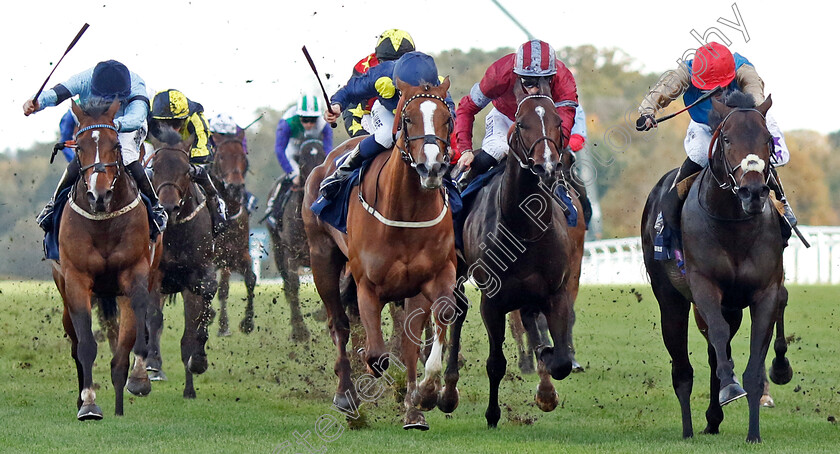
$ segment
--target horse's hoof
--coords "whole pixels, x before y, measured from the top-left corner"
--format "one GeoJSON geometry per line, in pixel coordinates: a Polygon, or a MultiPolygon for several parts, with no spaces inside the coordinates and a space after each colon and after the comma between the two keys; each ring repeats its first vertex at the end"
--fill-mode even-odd
{"type": "Polygon", "coordinates": [[[299,327],[294,327],[290,336],[290,340],[293,342],[307,342],[311,339],[311,334],[305,326],[299,327]]]}
{"type": "Polygon", "coordinates": [[[79,410],[77,415],[77,419],[81,421],[92,420],[99,420],[103,419],[103,414],[99,406],[95,404],[88,405],[83,405],[79,410]]]}
{"type": "Polygon", "coordinates": [[[161,359],[155,358],[146,358],[146,371],[149,372],[155,372],[159,371],[162,367],[162,363],[161,359]]]}
{"type": "Polygon", "coordinates": [[[404,430],[415,429],[425,431],[429,429],[429,427],[422,412],[415,409],[409,409],[406,414],[403,428],[404,430]]]}
{"type": "Polygon", "coordinates": [[[231,333],[229,329],[220,330],[218,332],[218,337],[226,337],[231,336],[231,333]]]}
{"type": "Polygon", "coordinates": [[[751,444],[755,444],[762,443],[762,440],[760,436],[748,436],[746,440],[747,443],[751,444]]]}
{"type": "Polygon", "coordinates": [[[192,354],[189,359],[187,366],[190,372],[194,374],[203,374],[208,368],[208,363],[207,356],[203,354],[192,354]]]}
{"type": "Polygon", "coordinates": [[[427,388],[419,392],[415,391],[412,401],[413,405],[422,411],[429,411],[433,409],[437,406],[439,395],[439,387],[432,388],[427,388]]]}
{"type": "Polygon", "coordinates": [[[775,406],[774,399],[769,395],[762,395],[761,399],[760,400],[760,406],[763,407],[770,408],[774,408],[775,406]]]}
{"type": "Polygon", "coordinates": [[[241,331],[246,334],[250,334],[254,329],[254,324],[252,319],[250,318],[246,318],[241,321],[239,326],[240,330],[241,331]]]}
{"type": "Polygon", "coordinates": [[[531,356],[527,355],[520,358],[518,364],[518,366],[522,374],[531,374],[536,373],[533,360],[531,356]]]}
{"type": "Polygon", "coordinates": [[[196,398],[196,394],[194,389],[185,389],[183,393],[183,397],[186,399],[194,399],[196,398]]]}
{"type": "Polygon", "coordinates": [[[728,385],[721,389],[719,393],[719,405],[724,406],[734,401],[747,395],[746,391],[743,388],[740,384],[736,382],[728,385]]]}
{"type": "Polygon", "coordinates": [[[572,360],[572,373],[577,373],[584,372],[585,370],[576,360],[572,360]]]}
{"type": "Polygon", "coordinates": [[[456,386],[453,393],[447,390],[451,389],[445,385],[438,400],[437,405],[438,409],[443,413],[447,414],[447,418],[451,418],[451,413],[458,407],[459,401],[459,392],[456,386]]]}
{"type": "Polygon", "coordinates": [[[357,411],[358,405],[356,402],[356,398],[352,396],[348,400],[347,393],[339,393],[337,392],[334,396],[333,401],[333,405],[338,409],[344,412],[351,413],[357,411]],[[353,399],[352,403],[350,399],[353,399]]]}
{"type": "Polygon", "coordinates": [[[772,365],[769,374],[770,379],[773,383],[781,385],[789,383],[792,379],[793,371],[787,358],[777,358],[772,361],[772,365]]]}
{"type": "Polygon", "coordinates": [[[535,402],[540,410],[544,412],[550,412],[554,410],[558,405],[559,401],[559,397],[557,392],[553,391],[549,397],[541,399],[540,396],[540,392],[538,391],[535,396],[535,402]]]}
{"type": "Polygon", "coordinates": [[[148,395],[151,391],[151,383],[148,376],[140,378],[129,377],[128,382],[126,386],[127,391],[133,395],[142,397],[148,395]]]}
{"type": "Polygon", "coordinates": [[[162,370],[157,370],[159,371],[148,371],[149,380],[152,381],[165,381],[167,380],[167,376],[165,374],[162,370]]]}
{"type": "Polygon", "coordinates": [[[445,419],[450,420],[448,419],[453,419],[453,417],[451,413],[446,413],[445,415],[445,419]]]}

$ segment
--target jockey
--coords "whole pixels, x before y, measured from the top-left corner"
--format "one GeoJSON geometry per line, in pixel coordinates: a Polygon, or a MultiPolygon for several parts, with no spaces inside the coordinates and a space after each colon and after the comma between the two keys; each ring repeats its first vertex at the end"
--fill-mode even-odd
{"type": "MultiPolygon", "coordinates": [[[[584,148],[587,137],[587,130],[585,113],[581,105],[577,105],[575,112],[574,124],[570,131],[570,138],[567,147],[571,161],[569,168],[571,169],[572,164],[576,161],[576,153],[584,148]]],[[[583,213],[585,221],[588,227],[592,214],[592,210],[591,203],[586,194],[586,189],[584,184],[575,177],[570,176],[569,182],[578,194],[583,209],[583,213]]]]}
{"type": "MultiPolygon", "coordinates": [[[[397,29],[390,29],[385,31],[380,35],[374,52],[360,60],[354,67],[352,77],[358,77],[365,73],[371,68],[383,61],[396,60],[407,52],[415,50],[412,38],[407,32],[397,29]]],[[[373,104],[376,100],[376,95],[364,102],[359,102],[354,106],[349,106],[341,113],[344,123],[350,137],[356,137],[367,134],[374,129],[371,123],[371,111],[373,104]]]]}
{"type": "Polygon", "coordinates": [[[210,178],[206,167],[212,160],[209,128],[205,119],[203,106],[190,100],[181,92],[173,89],[157,92],[153,99],[151,105],[150,131],[154,135],[158,128],[167,125],[180,133],[182,138],[186,139],[192,136],[194,140],[190,149],[191,179],[202,187],[209,202],[214,235],[225,229],[226,210],[225,206],[210,178]]]}
{"type": "MultiPolygon", "coordinates": [[[[340,187],[340,183],[348,178],[354,170],[383,151],[391,148],[394,144],[393,126],[395,117],[395,112],[400,96],[395,84],[395,79],[414,85],[430,83],[436,86],[441,82],[433,57],[415,51],[406,53],[396,61],[392,60],[384,61],[372,68],[364,75],[350,79],[347,84],[336,92],[331,99],[332,111],[325,114],[327,122],[335,121],[346,106],[365,100],[373,96],[377,97],[371,112],[375,129],[372,134],[361,140],[353,150],[338,159],[343,160],[332,174],[323,180],[320,190],[325,199],[333,199],[340,187]]],[[[447,93],[446,102],[450,110],[450,114],[454,118],[454,104],[447,93]]]]}
{"type": "Polygon", "coordinates": [[[75,152],[73,148],[67,145],[68,142],[73,142],[76,128],[76,121],[71,109],[69,109],[62,117],[59,124],[60,135],[59,144],[65,145],[62,149],[63,154],[68,163],[72,161],[75,156],[75,152]]]}
{"type": "MultiPolygon", "coordinates": [[[[207,122],[211,133],[210,142],[214,148],[223,141],[229,139],[236,139],[240,136],[244,154],[248,155],[247,140],[243,128],[239,127],[231,115],[224,113],[220,113],[213,117],[207,122]]],[[[244,190],[243,198],[244,196],[243,205],[250,215],[255,210],[258,198],[248,191],[244,190]]]]}
{"type": "Polygon", "coordinates": [[[283,207],[280,203],[275,206],[275,202],[289,199],[282,196],[290,190],[302,185],[298,160],[300,156],[300,147],[303,142],[310,139],[320,139],[323,143],[324,150],[327,154],[332,149],[333,141],[333,133],[327,122],[322,118],[322,103],[318,97],[307,94],[303,94],[296,104],[287,109],[278,124],[276,132],[275,154],[286,176],[271,196],[266,207],[267,222],[273,229],[277,224],[277,220],[282,212],[283,207]]]}
{"type": "Polygon", "coordinates": [[[582,134],[570,139],[578,105],[575,79],[564,63],[555,57],[555,51],[549,44],[539,40],[531,40],[521,45],[515,53],[504,56],[489,67],[482,78],[459,103],[455,124],[456,146],[461,155],[458,163],[460,167],[468,167],[469,171],[464,178],[468,181],[497,164],[509,151],[507,134],[514,121],[517,105],[515,90],[520,87],[530,94],[539,94],[542,82],[548,82],[550,93],[561,119],[562,149],[568,146],[581,149],[585,140],[582,134]],[[486,132],[480,150],[472,151],[473,127],[476,115],[492,101],[493,107],[485,119],[486,132]]]}
{"type": "MultiPolygon", "coordinates": [[[[637,130],[646,131],[657,126],[654,117],[655,113],[681,95],[686,106],[692,103],[706,92],[719,87],[739,90],[752,96],[757,106],[766,100],[763,92],[764,84],[752,64],[744,57],[737,53],[733,54],[722,44],[712,42],[697,50],[695,58],[686,62],[658,82],[644,99],[638,109],[640,116],[636,124],[637,130]]],[[[677,183],[701,170],[708,165],[708,153],[713,132],[708,124],[708,115],[712,108],[711,101],[707,99],[688,110],[691,117],[684,144],[687,157],[681,166],[672,186],[662,201],[663,211],[659,213],[656,222],[657,235],[662,235],[665,223],[679,231],[683,201],[678,197],[677,183]]],[[[766,120],[768,130],[772,134],[775,148],[771,156],[773,178],[767,183],[777,195],[779,200],[784,203],[785,217],[792,227],[796,225],[797,221],[784,195],[782,187],[774,167],[781,166],[789,162],[790,156],[782,133],[773,117],[768,113],[766,120]]]]}
{"type": "MultiPolygon", "coordinates": [[[[128,173],[135,181],[140,191],[149,199],[152,206],[152,218],[155,225],[150,227],[153,237],[166,228],[167,214],[160,204],[153,188],[139,161],[140,147],[146,137],[149,102],[144,81],[136,74],[128,70],[126,66],[114,60],[99,62],[95,67],[82,72],[48,90],[43,91],[36,100],[27,100],[23,107],[24,115],[29,115],[46,107],[54,106],[73,96],[78,96],[79,103],[83,108],[98,103],[119,100],[120,106],[113,121],[118,134],[123,163],[128,173]]],[[[67,167],[51,199],[36,219],[40,227],[46,231],[52,229],[55,200],[61,191],[72,186],[79,176],[80,168],[78,159],[72,159],[67,167]]]]}

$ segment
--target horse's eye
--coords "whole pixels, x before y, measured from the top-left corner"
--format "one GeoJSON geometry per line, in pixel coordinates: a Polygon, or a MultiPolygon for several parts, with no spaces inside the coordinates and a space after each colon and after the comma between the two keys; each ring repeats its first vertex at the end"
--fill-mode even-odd
{"type": "Polygon", "coordinates": [[[411,123],[411,119],[409,117],[405,117],[404,122],[405,120],[406,125],[407,124],[411,123]]]}
{"type": "Polygon", "coordinates": [[[519,121],[518,123],[517,121],[517,128],[524,129],[525,129],[525,126],[523,122],[519,121]]]}
{"type": "Polygon", "coordinates": [[[728,137],[724,135],[721,135],[722,138],[724,142],[728,144],[729,142],[730,144],[728,137]]]}

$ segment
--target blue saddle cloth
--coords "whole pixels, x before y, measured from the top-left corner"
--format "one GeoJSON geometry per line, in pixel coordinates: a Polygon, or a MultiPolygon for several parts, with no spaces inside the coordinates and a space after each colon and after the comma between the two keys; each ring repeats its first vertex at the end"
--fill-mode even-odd
{"type": "MultiPolygon", "coordinates": [[[[59,245],[58,240],[59,236],[60,222],[72,188],[67,188],[60,193],[55,201],[55,207],[52,221],[49,221],[51,226],[50,230],[46,233],[43,242],[44,255],[47,260],[59,260],[59,245]]],[[[144,195],[140,194],[142,200],[146,208],[149,225],[153,225],[151,204],[148,198],[144,195]]]]}
{"type": "MultiPolygon", "coordinates": [[[[331,200],[326,199],[320,195],[311,206],[312,212],[323,221],[334,227],[343,233],[347,233],[347,218],[351,197],[354,197],[357,191],[354,189],[359,183],[365,170],[370,161],[363,164],[359,169],[354,170],[352,174],[345,180],[341,184],[341,186],[335,198],[331,200]]],[[[461,197],[453,181],[444,178],[444,186],[448,194],[449,200],[449,206],[454,219],[458,212],[462,210],[461,197]]]]}
{"type": "MultiPolygon", "coordinates": [[[[463,250],[463,230],[466,219],[480,189],[486,186],[498,175],[504,172],[506,166],[502,161],[500,163],[471,181],[461,194],[461,198],[463,207],[454,219],[455,229],[455,243],[457,248],[463,250]]],[[[555,189],[554,194],[562,201],[565,206],[569,208],[566,212],[566,219],[568,227],[576,227],[578,220],[578,213],[576,208],[572,202],[570,195],[564,186],[558,185],[555,189]]]]}

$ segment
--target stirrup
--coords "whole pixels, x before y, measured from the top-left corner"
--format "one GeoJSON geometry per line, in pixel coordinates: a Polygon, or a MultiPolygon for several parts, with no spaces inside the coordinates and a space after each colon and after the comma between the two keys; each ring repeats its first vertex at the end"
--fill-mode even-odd
{"type": "Polygon", "coordinates": [[[249,214],[256,211],[257,207],[258,198],[250,192],[245,192],[245,209],[249,214]]]}
{"type": "Polygon", "coordinates": [[[42,210],[36,218],[36,222],[40,227],[40,228],[46,232],[48,232],[52,230],[54,223],[54,210],[55,212],[54,200],[51,199],[47,204],[42,210]]]}
{"type": "Polygon", "coordinates": [[[354,169],[344,169],[340,166],[330,175],[322,181],[319,190],[320,194],[327,199],[333,199],[337,194],[342,182],[344,182],[352,173],[354,169]]]}
{"type": "Polygon", "coordinates": [[[792,209],[788,203],[784,203],[784,216],[787,222],[790,224],[791,228],[796,227],[798,223],[798,221],[792,209]]]}

